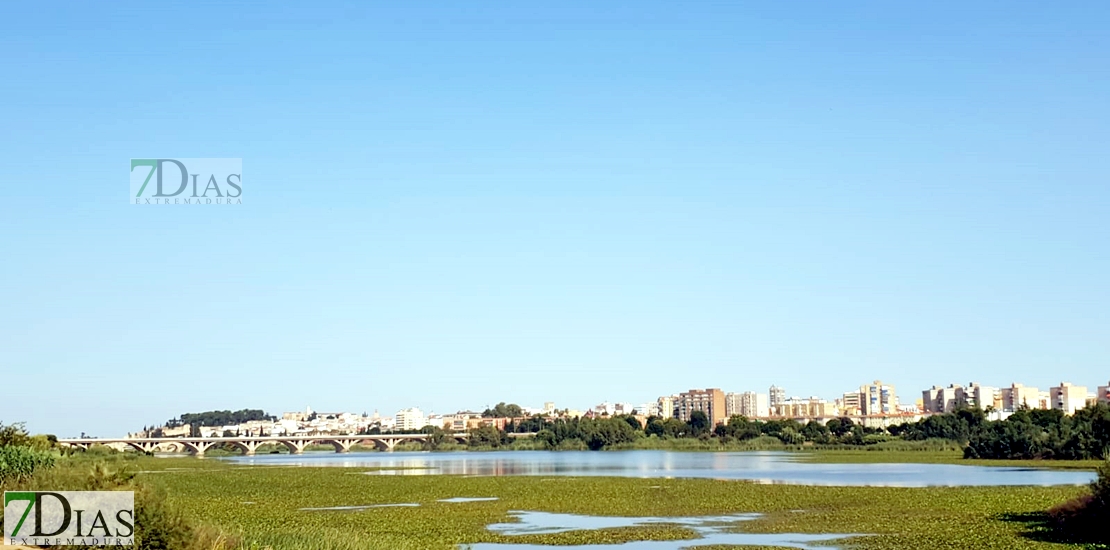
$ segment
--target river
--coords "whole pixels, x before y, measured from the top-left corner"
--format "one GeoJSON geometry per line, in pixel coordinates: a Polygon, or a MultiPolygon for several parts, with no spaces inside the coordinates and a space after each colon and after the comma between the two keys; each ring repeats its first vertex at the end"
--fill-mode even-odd
{"type": "Polygon", "coordinates": [[[279,454],[224,458],[232,462],[255,465],[331,466],[375,468],[366,473],[377,475],[444,475],[507,476],[517,475],[548,476],[615,476],[649,478],[708,478],[828,486],[875,486],[916,487],[939,486],[1076,485],[1088,483],[1095,478],[1094,472],[1020,467],[1001,467],[949,464],[897,463],[812,463],[805,454],[776,452],[683,452],[650,450],[605,452],[577,451],[444,452],[425,452],[307,453],[299,455],[279,454]]]}

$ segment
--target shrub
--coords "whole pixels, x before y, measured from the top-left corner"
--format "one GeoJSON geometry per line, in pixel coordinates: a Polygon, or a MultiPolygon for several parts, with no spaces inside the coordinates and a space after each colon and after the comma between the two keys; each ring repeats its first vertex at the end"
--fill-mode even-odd
{"type": "Polygon", "coordinates": [[[1110,515],[1110,462],[1106,462],[1099,469],[1097,479],[1091,483],[1091,494],[1083,495],[1050,509],[1048,513],[1052,525],[1064,534],[1067,539],[1082,542],[1110,544],[1110,531],[1106,530],[1105,525],[1110,515]]]}
{"type": "Polygon", "coordinates": [[[11,481],[18,482],[31,477],[37,470],[53,466],[55,457],[51,453],[23,446],[5,446],[0,448],[0,483],[5,483],[11,481]]]}

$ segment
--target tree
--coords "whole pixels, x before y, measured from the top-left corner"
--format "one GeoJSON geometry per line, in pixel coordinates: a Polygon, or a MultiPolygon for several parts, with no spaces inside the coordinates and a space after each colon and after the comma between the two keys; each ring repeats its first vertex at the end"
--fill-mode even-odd
{"type": "Polygon", "coordinates": [[[505,402],[501,402],[492,409],[486,409],[482,414],[483,417],[506,418],[515,418],[524,416],[522,408],[518,405],[514,404],[506,404],[505,402]]]}
{"type": "Polygon", "coordinates": [[[805,437],[792,427],[787,426],[778,432],[777,436],[784,444],[797,445],[804,443],[805,437]]]}
{"type": "Polygon", "coordinates": [[[706,414],[702,411],[692,411],[688,424],[690,428],[690,433],[695,437],[708,433],[711,428],[710,421],[706,414]]]}
{"type": "Polygon", "coordinates": [[[804,438],[806,440],[819,443],[826,443],[829,441],[830,429],[826,426],[816,421],[810,421],[803,427],[801,434],[804,438]]]}
{"type": "Polygon", "coordinates": [[[826,426],[831,434],[837,437],[841,437],[851,432],[854,425],[854,422],[849,418],[843,417],[841,418],[836,418],[829,420],[826,426]]]}
{"type": "Polygon", "coordinates": [[[422,445],[424,450],[433,451],[447,441],[447,432],[437,426],[428,425],[420,429],[421,433],[427,434],[427,437],[422,445]]]}
{"type": "Polygon", "coordinates": [[[29,446],[31,439],[25,428],[25,424],[21,422],[7,425],[0,422],[0,447],[13,446],[29,446]]]}
{"type": "Polygon", "coordinates": [[[276,417],[268,414],[261,410],[253,409],[244,409],[234,412],[229,410],[209,411],[198,413],[184,413],[177,419],[172,419],[165,424],[172,427],[187,424],[201,426],[220,426],[244,423],[251,421],[267,420],[274,421],[276,417]]]}
{"type": "Polygon", "coordinates": [[[557,445],[555,433],[553,431],[546,429],[542,429],[536,433],[535,438],[536,441],[543,445],[544,449],[554,449],[557,445]]]}
{"type": "Polygon", "coordinates": [[[624,415],[615,417],[624,421],[629,424],[631,428],[635,431],[641,431],[642,427],[639,420],[635,417],[631,415],[624,415]]]}
{"type": "Polygon", "coordinates": [[[483,425],[469,431],[468,445],[472,447],[500,447],[503,441],[506,437],[505,434],[492,425],[483,425]]]}
{"type": "Polygon", "coordinates": [[[579,430],[580,438],[590,450],[597,450],[634,441],[640,434],[629,423],[618,417],[606,418],[586,419],[579,423],[579,430]]]}

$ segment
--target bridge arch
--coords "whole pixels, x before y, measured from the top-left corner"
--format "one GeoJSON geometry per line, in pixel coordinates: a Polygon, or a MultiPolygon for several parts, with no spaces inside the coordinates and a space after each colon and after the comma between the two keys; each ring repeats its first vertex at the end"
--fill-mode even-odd
{"type": "Polygon", "coordinates": [[[290,454],[299,454],[303,453],[304,449],[308,444],[308,441],[300,440],[294,440],[282,439],[277,442],[286,447],[290,454]]]}
{"type": "Polygon", "coordinates": [[[151,454],[157,449],[160,443],[158,442],[134,441],[125,440],[122,442],[142,453],[151,454]]]}
{"type": "Polygon", "coordinates": [[[189,453],[199,456],[203,456],[205,452],[208,448],[212,447],[214,443],[212,442],[200,440],[181,440],[181,443],[189,453]]]}
{"type": "MultiPolygon", "coordinates": [[[[301,454],[308,445],[315,444],[331,445],[338,453],[349,452],[354,445],[373,445],[384,451],[392,451],[397,444],[405,441],[426,442],[430,437],[426,434],[390,434],[305,435],[210,437],[142,438],[99,439],[89,438],[59,439],[59,444],[77,448],[86,449],[93,445],[123,444],[140,452],[152,453],[159,449],[169,450],[178,452],[185,451],[197,456],[203,456],[208,449],[222,443],[227,443],[247,455],[253,455],[259,446],[266,444],[284,445],[292,454],[301,454]]],[[[461,443],[467,441],[468,433],[453,433],[446,436],[461,443]]],[[[511,434],[516,436],[525,434],[511,434]]]]}

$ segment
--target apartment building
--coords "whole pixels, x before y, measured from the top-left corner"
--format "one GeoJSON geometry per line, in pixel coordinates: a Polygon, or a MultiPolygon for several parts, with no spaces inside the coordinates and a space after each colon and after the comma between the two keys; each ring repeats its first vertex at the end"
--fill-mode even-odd
{"type": "Polygon", "coordinates": [[[766,418],[770,415],[769,406],[768,395],[749,391],[747,392],[737,393],[731,392],[726,395],[726,418],[738,415],[750,418],[766,418]]]}
{"type": "Polygon", "coordinates": [[[687,423],[694,411],[703,411],[710,420],[712,426],[727,420],[725,393],[718,388],[708,388],[703,390],[692,389],[679,394],[675,404],[677,418],[687,423]]]}
{"type": "Polygon", "coordinates": [[[970,401],[969,392],[962,385],[956,384],[952,384],[944,388],[936,386],[922,392],[923,411],[927,413],[944,413],[951,412],[969,406],[970,401]]]}
{"type": "Polygon", "coordinates": [[[989,409],[994,410],[1001,410],[1002,406],[1001,393],[999,389],[991,386],[983,386],[977,383],[971,383],[966,391],[968,406],[978,408],[985,411],[989,409]]]}
{"type": "Polygon", "coordinates": [[[786,401],[786,393],[784,388],[774,385],[769,388],[769,406],[773,408],[775,406],[786,401]]]}
{"type": "Polygon", "coordinates": [[[797,419],[801,420],[810,419],[826,419],[838,416],[837,408],[834,404],[816,397],[811,397],[807,399],[793,397],[771,407],[771,415],[775,417],[797,419]]]}
{"type": "Polygon", "coordinates": [[[1000,393],[1002,408],[1003,412],[1012,412],[1022,408],[1041,408],[1040,391],[1035,387],[1027,387],[1018,383],[1014,383],[1008,388],[1001,388],[1000,393]]]}
{"type": "Polygon", "coordinates": [[[858,392],[845,392],[840,400],[838,410],[840,415],[845,416],[856,416],[861,415],[861,394],[858,392]]]}
{"type": "Polygon", "coordinates": [[[733,416],[741,415],[742,393],[728,392],[725,397],[726,409],[726,418],[730,418],[733,416]]]}
{"type": "Polygon", "coordinates": [[[1085,407],[1087,399],[1087,388],[1084,386],[1079,386],[1073,385],[1067,382],[1063,382],[1058,386],[1049,388],[1050,406],[1052,409],[1061,410],[1066,414],[1074,414],[1074,412],[1085,407]]]}
{"type": "Polygon", "coordinates": [[[657,401],[658,413],[661,418],[673,418],[677,417],[676,409],[677,395],[673,395],[669,396],[660,396],[657,401]]]}
{"type": "Polygon", "coordinates": [[[770,415],[769,406],[769,396],[766,394],[761,394],[749,391],[741,394],[740,414],[749,418],[765,418],[770,415]]]}
{"type": "Polygon", "coordinates": [[[395,416],[395,422],[394,429],[399,430],[417,430],[423,428],[426,424],[425,418],[423,412],[418,408],[409,408],[397,412],[395,416]]]}
{"type": "Polygon", "coordinates": [[[885,384],[878,380],[868,385],[860,386],[860,406],[862,415],[889,415],[898,413],[898,399],[893,385],[885,384]]]}
{"type": "Polygon", "coordinates": [[[989,408],[996,410],[1004,410],[1002,392],[997,387],[985,386],[973,382],[966,387],[956,384],[952,384],[945,388],[935,386],[922,392],[922,406],[925,413],[943,413],[952,412],[961,408],[970,407],[985,410],[989,408]]]}

